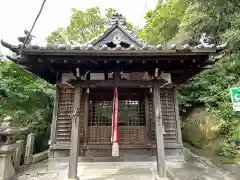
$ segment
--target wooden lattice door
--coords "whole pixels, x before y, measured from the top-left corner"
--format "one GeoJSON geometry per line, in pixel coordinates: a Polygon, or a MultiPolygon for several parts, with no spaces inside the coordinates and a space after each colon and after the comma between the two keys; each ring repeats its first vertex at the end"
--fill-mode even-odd
{"type": "MultiPolygon", "coordinates": [[[[144,104],[144,92],[138,89],[119,89],[119,115],[118,113],[119,121],[120,144],[144,144],[146,140],[147,135],[146,134],[145,109],[144,104]]],[[[113,89],[95,90],[90,91],[90,104],[88,136],[88,144],[111,144],[111,127],[112,109],[113,89]]]]}

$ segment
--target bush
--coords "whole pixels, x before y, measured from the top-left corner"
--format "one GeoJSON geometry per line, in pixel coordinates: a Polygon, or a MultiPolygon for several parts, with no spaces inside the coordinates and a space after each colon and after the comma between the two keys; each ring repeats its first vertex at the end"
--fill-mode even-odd
{"type": "Polygon", "coordinates": [[[226,157],[233,158],[237,155],[236,146],[234,142],[229,142],[225,141],[221,143],[220,142],[219,149],[217,149],[216,153],[219,155],[226,157]]]}

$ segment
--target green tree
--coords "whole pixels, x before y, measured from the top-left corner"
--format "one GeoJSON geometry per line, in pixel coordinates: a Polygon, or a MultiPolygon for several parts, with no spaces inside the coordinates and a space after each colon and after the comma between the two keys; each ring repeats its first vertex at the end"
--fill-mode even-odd
{"type": "Polygon", "coordinates": [[[39,78],[27,73],[22,69],[18,66],[10,61],[1,58],[0,63],[0,79],[1,83],[0,90],[0,121],[6,116],[12,116],[15,122],[19,123],[23,127],[32,126],[34,131],[37,135],[35,145],[35,151],[40,151],[48,148],[48,141],[50,132],[50,128],[53,104],[54,92],[55,88],[39,78]]]}
{"type": "MultiPolygon", "coordinates": [[[[97,7],[92,7],[94,8],[89,8],[85,11],[78,10],[76,9],[72,9],[72,14],[71,18],[70,23],[66,28],[59,28],[55,31],[54,31],[47,37],[47,41],[48,43],[59,44],[74,44],[75,42],[80,43],[85,43],[94,38],[103,32],[104,30],[105,24],[106,26],[109,21],[110,16],[111,17],[113,13],[117,12],[117,10],[113,8],[109,8],[105,10],[105,14],[102,16],[99,8],[97,7]]],[[[130,30],[134,30],[135,32],[136,28],[133,25],[127,22],[127,25],[130,30]]],[[[122,18],[126,19],[126,16],[122,18]]]]}
{"type": "Polygon", "coordinates": [[[160,0],[157,4],[155,9],[147,12],[145,18],[147,22],[144,27],[142,31],[138,35],[143,38],[148,42],[152,44],[162,43],[166,43],[170,40],[175,36],[179,29],[179,24],[187,6],[187,1],[177,0],[168,0],[164,5],[160,0]]]}
{"type": "Polygon", "coordinates": [[[81,43],[84,43],[95,37],[104,31],[104,18],[101,17],[101,13],[99,8],[95,7],[97,8],[90,8],[85,11],[86,12],[72,8],[72,15],[70,20],[70,24],[65,28],[60,28],[53,32],[48,36],[47,41],[50,43],[61,43],[65,44],[70,43],[73,41],[81,43]]]}

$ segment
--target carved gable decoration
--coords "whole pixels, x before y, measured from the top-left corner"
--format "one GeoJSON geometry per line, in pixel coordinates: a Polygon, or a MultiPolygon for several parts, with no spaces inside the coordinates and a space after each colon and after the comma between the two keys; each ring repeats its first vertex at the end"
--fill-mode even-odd
{"type": "Polygon", "coordinates": [[[134,35],[135,34],[127,29],[125,20],[123,19],[121,14],[113,14],[113,15],[110,21],[111,25],[109,28],[105,30],[103,34],[93,40],[92,39],[91,45],[92,43],[94,47],[99,48],[107,45],[107,47],[114,48],[118,47],[129,48],[130,46],[134,46],[138,48],[143,46],[143,42],[134,35]]]}
{"type": "Polygon", "coordinates": [[[131,36],[128,32],[118,25],[117,25],[113,27],[115,28],[111,28],[110,32],[105,33],[105,36],[104,36],[100,39],[94,43],[93,42],[93,46],[97,47],[97,48],[101,47],[105,44],[109,47],[117,47],[115,46],[120,45],[123,47],[127,48],[133,45],[137,47],[142,47],[142,44],[136,40],[134,39],[136,38],[132,37],[131,36]]]}

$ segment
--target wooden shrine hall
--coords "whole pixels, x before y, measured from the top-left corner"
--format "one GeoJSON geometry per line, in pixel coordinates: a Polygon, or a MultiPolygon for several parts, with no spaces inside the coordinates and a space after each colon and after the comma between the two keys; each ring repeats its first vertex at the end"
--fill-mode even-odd
{"type": "MultiPolygon", "coordinates": [[[[78,156],[89,158],[108,158],[112,156],[112,146],[111,137],[114,88],[118,87],[118,109],[119,157],[111,158],[116,160],[136,158],[150,156],[157,156],[158,170],[160,178],[165,176],[165,158],[172,157],[177,158],[183,156],[183,148],[179,115],[179,110],[176,92],[176,87],[204,69],[209,68],[215,63],[215,54],[222,49],[225,45],[218,46],[214,43],[209,43],[204,34],[198,44],[191,46],[187,44],[183,45],[149,45],[128,30],[123,19],[120,14],[114,14],[109,27],[99,36],[85,44],[63,45],[48,44],[45,48],[31,44],[32,35],[23,48],[22,44],[15,46],[1,40],[2,45],[18,55],[16,59],[9,58],[29,72],[40,77],[48,82],[56,85],[56,98],[53,113],[50,142],[50,157],[54,158],[70,156],[69,171],[69,177],[75,177],[78,156]],[[21,54],[18,52],[22,48],[21,54]]],[[[23,42],[26,37],[21,37],[18,41],[23,42]]]]}

